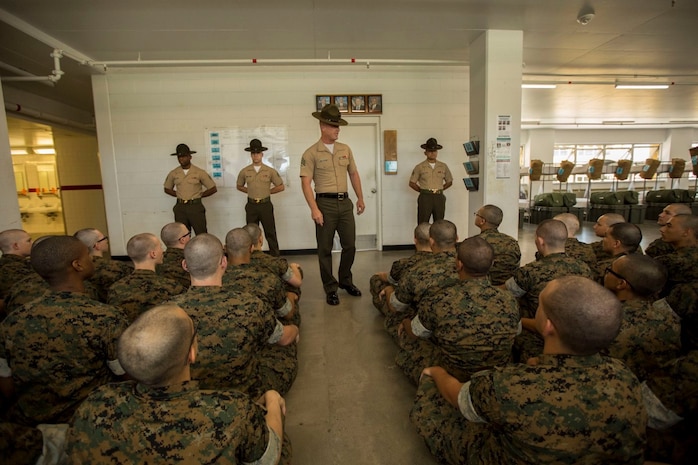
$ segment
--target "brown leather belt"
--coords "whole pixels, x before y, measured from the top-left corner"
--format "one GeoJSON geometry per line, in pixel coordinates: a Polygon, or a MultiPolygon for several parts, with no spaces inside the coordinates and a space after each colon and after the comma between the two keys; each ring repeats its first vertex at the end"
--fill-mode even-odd
{"type": "Polygon", "coordinates": [[[270,202],[270,197],[265,197],[267,198],[248,198],[248,202],[257,204],[261,203],[265,203],[270,202]]]}
{"type": "Polygon", "coordinates": [[[187,204],[200,203],[201,201],[201,199],[200,198],[188,200],[186,200],[178,198],[176,203],[187,204]]]}
{"type": "Polygon", "coordinates": [[[420,193],[425,194],[442,194],[444,190],[440,189],[420,189],[420,193]]]}

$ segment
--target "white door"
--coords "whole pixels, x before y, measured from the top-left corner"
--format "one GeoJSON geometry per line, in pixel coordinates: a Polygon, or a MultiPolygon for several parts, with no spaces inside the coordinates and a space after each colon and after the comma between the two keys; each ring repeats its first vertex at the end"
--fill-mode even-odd
{"type": "MultiPolygon", "coordinates": [[[[381,157],[380,158],[379,117],[352,117],[343,115],[350,125],[340,127],[339,141],[350,146],[359,170],[366,209],[362,215],[355,215],[356,223],[356,244],[357,250],[382,250],[382,245],[380,233],[381,227],[380,220],[381,216],[380,205],[380,178],[377,174],[379,169],[381,157]]],[[[355,196],[350,185],[349,189],[351,198],[355,203],[355,196]]]]}

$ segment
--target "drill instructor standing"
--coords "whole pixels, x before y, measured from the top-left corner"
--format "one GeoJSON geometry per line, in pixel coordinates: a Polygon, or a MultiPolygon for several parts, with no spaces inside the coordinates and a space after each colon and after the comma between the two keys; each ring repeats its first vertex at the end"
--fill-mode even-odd
{"type": "Polygon", "coordinates": [[[192,155],[197,151],[191,151],[187,145],[182,143],[176,146],[176,151],[170,156],[177,156],[180,166],[171,171],[167,176],[164,185],[164,192],[178,199],[173,209],[175,222],[183,223],[189,230],[193,229],[197,235],[207,232],[205,209],[201,199],[212,195],[217,192],[216,184],[207,172],[191,163],[192,155]]]}
{"type": "Polygon", "coordinates": [[[337,105],[325,105],[320,112],[313,112],[312,116],[320,121],[321,139],[304,152],[301,161],[300,173],[303,192],[311,211],[311,216],[315,224],[319,266],[328,305],[339,305],[339,299],[337,293],[338,288],[345,289],[351,296],[360,296],[361,292],[354,284],[351,270],[356,252],[355,239],[355,221],[353,213],[353,204],[348,195],[347,174],[357,198],[356,209],[359,215],[363,213],[365,207],[359,173],[350,147],[337,141],[341,126],[348,125],[347,121],[342,118],[337,105]],[[337,281],[332,274],[332,248],[335,231],[338,232],[342,249],[337,281]],[[314,193],[310,182],[314,183],[314,193]]]}
{"type": "Polygon", "coordinates": [[[250,152],[252,163],[241,170],[237,179],[237,190],[246,193],[248,197],[248,201],[245,207],[247,224],[253,223],[257,225],[261,222],[271,255],[278,257],[280,253],[276,232],[273,204],[271,202],[271,195],[283,191],[285,187],[282,179],[276,170],[262,163],[263,152],[269,149],[263,146],[260,139],[252,139],[245,151],[250,152]]]}

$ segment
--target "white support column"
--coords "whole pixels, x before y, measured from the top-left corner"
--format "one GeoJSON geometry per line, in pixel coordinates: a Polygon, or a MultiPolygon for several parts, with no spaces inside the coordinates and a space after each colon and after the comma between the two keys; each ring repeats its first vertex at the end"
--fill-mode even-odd
{"type": "MultiPolygon", "coordinates": [[[[521,115],[522,48],[523,31],[488,30],[474,40],[470,47],[470,138],[480,139],[479,172],[479,191],[469,193],[469,207],[472,213],[483,204],[492,204],[499,206],[504,211],[504,219],[499,230],[514,237],[518,236],[519,155],[521,115]],[[500,122],[510,123],[502,128],[500,122]]],[[[468,237],[480,232],[470,221],[468,237]]]]}
{"type": "MultiPolygon", "coordinates": [[[[6,113],[3,109],[3,116],[0,120],[0,200],[0,232],[9,229],[23,229],[21,219],[14,175],[12,159],[10,147],[6,113]]],[[[4,101],[2,86],[0,86],[0,101],[4,101]]]]}
{"type": "Polygon", "coordinates": [[[116,162],[109,98],[108,82],[106,75],[92,76],[93,95],[95,108],[95,117],[97,130],[101,172],[107,223],[109,232],[111,255],[126,255],[126,245],[127,239],[125,237],[117,177],[116,162]]]}

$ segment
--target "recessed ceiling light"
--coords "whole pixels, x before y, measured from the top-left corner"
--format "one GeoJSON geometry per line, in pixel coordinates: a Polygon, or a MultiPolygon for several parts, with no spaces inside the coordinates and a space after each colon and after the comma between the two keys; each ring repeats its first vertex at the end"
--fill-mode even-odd
{"type": "Polygon", "coordinates": [[[524,89],[554,89],[557,87],[556,84],[540,84],[528,83],[524,83],[520,86],[524,89]]]}
{"type": "Polygon", "coordinates": [[[668,83],[644,83],[626,82],[624,83],[620,82],[616,82],[615,87],[617,89],[632,89],[636,90],[659,89],[668,89],[670,84],[668,83]]]}

